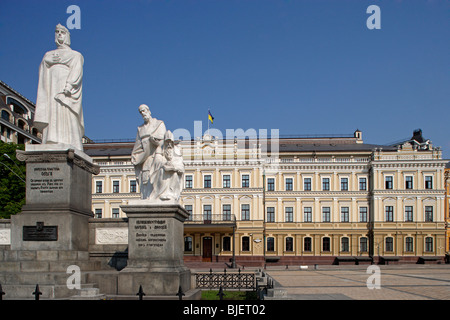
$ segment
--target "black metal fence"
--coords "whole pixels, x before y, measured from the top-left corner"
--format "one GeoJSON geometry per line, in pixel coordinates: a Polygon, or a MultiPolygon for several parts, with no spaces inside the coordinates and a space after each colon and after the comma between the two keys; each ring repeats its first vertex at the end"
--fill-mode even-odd
{"type": "Polygon", "coordinates": [[[241,273],[240,268],[236,274],[236,272],[227,272],[225,268],[223,273],[219,273],[210,271],[209,273],[196,273],[196,287],[202,289],[218,289],[221,287],[224,289],[235,289],[252,290],[256,290],[257,285],[256,280],[256,275],[253,273],[241,273]]]}

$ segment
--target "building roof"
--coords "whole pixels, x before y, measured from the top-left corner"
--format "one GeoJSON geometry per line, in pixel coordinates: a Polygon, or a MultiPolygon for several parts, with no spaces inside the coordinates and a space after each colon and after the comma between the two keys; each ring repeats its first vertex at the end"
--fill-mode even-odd
{"type": "MultiPolygon", "coordinates": [[[[347,138],[290,138],[286,139],[280,138],[278,149],[280,153],[299,152],[370,152],[376,149],[381,149],[384,151],[396,151],[397,147],[393,146],[359,143],[357,143],[355,139],[347,138]]],[[[114,142],[112,143],[92,143],[84,144],[84,152],[92,157],[126,156],[130,156],[135,142],[114,142]]],[[[269,138],[267,145],[263,143],[261,145],[261,152],[270,152],[271,147],[269,138]]],[[[259,141],[251,140],[245,140],[245,148],[252,148],[252,144],[257,143],[259,141]]],[[[192,145],[194,148],[195,144],[192,145]]]]}

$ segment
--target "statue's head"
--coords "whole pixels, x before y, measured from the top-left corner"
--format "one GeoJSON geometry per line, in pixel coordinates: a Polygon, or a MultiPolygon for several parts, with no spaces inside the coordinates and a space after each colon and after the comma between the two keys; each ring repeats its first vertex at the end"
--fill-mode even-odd
{"type": "Polygon", "coordinates": [[[139,107],[139,111],[143,118],[146,124],[147,123],[150,121],[151,117],[151,113],[148,106],[144,104],[141,104],[139,107]]]}
{"type": "Polygon", "coordinates": [[[65,46],[66,46],[70,47],[71,43],[70,38],[70,33],[68,29],[62,25],[60,24],[58,24],[55,29],[55,43],[56,43],[58,47],[65,46]]]}

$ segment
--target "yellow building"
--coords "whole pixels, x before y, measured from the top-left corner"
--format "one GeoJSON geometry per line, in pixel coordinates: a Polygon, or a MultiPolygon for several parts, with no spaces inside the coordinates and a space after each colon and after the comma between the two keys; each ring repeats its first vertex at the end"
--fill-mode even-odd
{"type": "Polygon", "coordinates": [[[450,162],[448,162],[445,169],[445,175],[444,179],[445,187],[445,209],[446,229],[446,245],[447,259],[449,259],[450,253],[450,162]]]}
{"type": "MultiPolygon", "coordinates": [[[[180,143],[185,163],[185,182],[181,203],[192,214],[185,224],[185,261],[235,262],[239,265],[286,264],[378,263],[443,261],[446,249],[445,206],[449,204],[445,200],[444,170],[448,160],[442,160],[441,151],[422,137],[421,131],[416,131],[410,140],[391,146],[363,144],[361,131],[357,130],[354,134],[344,137],[285,138],[271,141],[248,139],[225,140],[208,136],[180,143]]],[[[85,150],[101,168],[100,174],[93,178],[93,212],[97,218],[121,219],[125,217],[119,206],[139,197],[139,191],[130,157],[133,142],[123,143],[85,144],[85,150]]]]}

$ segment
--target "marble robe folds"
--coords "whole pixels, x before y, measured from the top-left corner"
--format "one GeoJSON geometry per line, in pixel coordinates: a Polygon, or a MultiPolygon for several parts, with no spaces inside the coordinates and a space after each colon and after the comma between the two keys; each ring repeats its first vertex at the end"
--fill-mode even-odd
{"type": "Polygon", "coordinates": [[[70,145],[79,150],[83,150],[82,142],[82,138],[84,134],[84,122],[82,108],[82,88],[83,66],[84,59],[80,53],[67,47],[63,47],[47,52],[44,56],[39,69],[39,81],[34,124],[43,134],[42,144],[63,144],[70,145]],[[66,95],[64,91],[70,92],[70,95],[66,95]]]}

